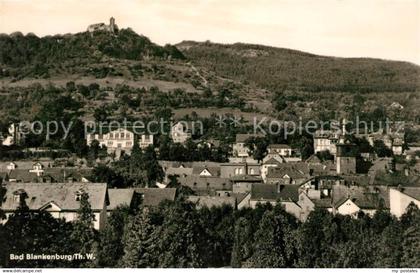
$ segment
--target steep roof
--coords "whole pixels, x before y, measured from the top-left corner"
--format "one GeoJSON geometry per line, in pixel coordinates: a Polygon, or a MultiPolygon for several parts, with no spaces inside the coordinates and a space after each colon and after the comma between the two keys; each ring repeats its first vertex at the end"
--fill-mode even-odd
{"type": "Polygon", "coordinates": [[[167,176],[170,175],[192,175],[193,173],[193,168],[186,168],[174,167],[170,167],[166,169],[165,172],[167,176]]]}
{"type": "Polygon", "coordinates": [[[113,210],[117,208],[117,207],[121,205],[125,205],[130,206],[133,200],[134,194],[134,189],[108,189],[109,199],[110,203],[107,208],[107,210],[113,210]]]}
{"type": "Polygon", "coordinates": [[[208,166],[204,165],[202,166],[194,166],[192,172],[193,175],[200,175],[201,172],[206,169],[213,176],[219,176],[220,174],[220,166],[215,166],[217,167],[212,166],[208,166]]]}
{"type": "Polygon", "coordinates": [[[273,157],[271,157],[271,158],[264,162],[262,163],[265,165],[279,165],[282,163],[280,162],[273,157]]]}
{"type": "Polygon", "coordinates": [[[155,206],[159,205],[159,203],[165,200],[174,201],[176,196],[176,189],[174,188],[134,188],[135,192],[142,195],[143,200],[142,203],[145,206],[155,206]]]}
{"type": "Polygon", "coordinates": [[[332,192],[333,206],[337,207],[341,206],[345,201],[349,199],[357,205],[358,207],[366,209],[377,209],[381,207],[388,208],[390,207],[389,200],[389,189],[384,186],[371,186],[367,187],[353,186],[338,185],[334,185],[332,192]]]}
{"type": "Polygon", "coordinates": [[[279,200],[280,201],[292,201],[297,202],[299,197],[299,191],[298,193],[299,186],[295,185],[289,185],[267,184],[253,184],[251,190],[251,200],[256,200],[275,201],[279,200]]]}
{"type": "Polygon", "coordinates": [[[213,207],[217,207],[225,205],[229,205],[233,207],[235,207],[236,202],[236,198],[233,196],[189,196],[187,200],[193,203],[194,203],[199,207],[206,207],[210,208],[213,207]]]}
{"type": "Polygon", "coordinates": [[[316,207],[323,208],[331,208],[332,206],[332,202],[331,198],[324,198],[320,199],[311,199],[311,200],[315,205],[316,207]]]}
{"type": "Polygon", "coordinates": [[[2,184],[6,190],[5,197],[1,206],[3,210],[15,210],[19,204],[14,201],[13,194],[15,191],[22,190],[26,193],[27,197],[26,202],[27,206],[32,210],[37,210],[49,203],[53,202],[62,210],[67,210],[74,211],[78,210],[80,206],[80,202],[76,200],[75,195],[76,192],[82,190],[89,194],[89,201],[93,210],[102,210],[105,202],[108,202],[107,187],[107,183],[22,183],[11,182],[2,184]]]}
{"type": "Polygon", "coordinates": [[[399,191],[417,200],[420,200],[420,187],[402,187],[404,188],[400,188],[399,191]]]}
{"type": "Polygon", "coordinates": [[[227,178],[214,177],[192,176],[188,176],[186,177],[180,177],[178,180],[179,183],[184,186],[187,186],[194,190],[196,189],[199,190],[225,190],[232,189],[232,182],[227,178]]]}

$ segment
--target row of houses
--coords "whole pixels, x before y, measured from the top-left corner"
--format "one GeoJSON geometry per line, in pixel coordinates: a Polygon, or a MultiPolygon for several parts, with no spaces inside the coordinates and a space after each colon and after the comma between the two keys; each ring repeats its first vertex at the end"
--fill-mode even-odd
{"type": "Polygon", "coordinates": [[[176,196],[176,189],[172,188],[163,189],[151,188],[108,189],[106,183],[32,183],[6,182],[1,185],[4,191],[0,208],[5,213],[6,217],[2,222],[7,222],[8,218],[12,214],[17,210],[22,201],[27,205],[30,211],[47,211],[55,218],[59,219],[61,218],[67,221],[73,221],[77,219],[82,193],[88,193],[90,205],[95,217],[93,221],[93,227],[99,230],[105,227],[109,215],[112,211],[121,206],[128,206],[134,208],[141,204],[145,207],[156,206],[161,202],[165,200],[174,201],[176,196]]]}
{"type": "MultiPolygon", "coordinates": [[[[362,213],[372,216],[379,209],[387,210],[396,217],[400,217],[412,202],[420,208],[420,187],[397,187],[375,186],[363,187],[356,185],[345,185],[338,182],[343,178],[337,177],[331,177],[318,180],[310,180],[299,185],[267,184],[258,183],[252,184],[249,191],[238,191],[234,188],[217,191],[216,195],[191,195],[186,199],[195,204],[197,208],[230,205],[236,209],[247,208],[254,208],[260,204],[269,203],[273,205],[279,204],[287,211],[302,221],[306,220],[311,211],[318,207],[328,210],[332,213],[357,217],[362,213]]],[[[30,211],[47,211],[55,218],[62,218],[68,221],[76,220],[82,194],[87,192],[94,216],[93,227],[99,230],[106,226],[107,218],[112,211],[122,205],[136,207],[141,203],[144,207],[156,206],[164,200],[174,201],[176,197],[176,188],[170,188],[161,189],[153,188],[108,189],[106,183],[28,183],[8,182],[1,185],[4,191],[1,207],[7,217],[1,221],[6,222],[9,216],[16,211],[23,200],[24,200],[30,211]]]]}

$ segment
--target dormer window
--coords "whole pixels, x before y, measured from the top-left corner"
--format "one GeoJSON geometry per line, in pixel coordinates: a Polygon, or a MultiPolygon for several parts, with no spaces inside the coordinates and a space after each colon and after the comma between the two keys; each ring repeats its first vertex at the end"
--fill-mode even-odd
{"type": "Polygon", "coordinates": [[[42,164],[40,163],[35,163],[33,166],[33,170],[42,170],[43,168],[42,164]]]}
{"type": "Polygon", "coordinates": [[[14,202],[19,203],[26,197],[26,193],[25,190],[21,189],[19,189],[14,192],[13,193],[13,198],[14,202]]]}
{"type": "Polygon", "coordinates": [[[75,194],[75,199],[76,201],[80,201],[83,193],[83,190],[78,190],[75,194]]]}

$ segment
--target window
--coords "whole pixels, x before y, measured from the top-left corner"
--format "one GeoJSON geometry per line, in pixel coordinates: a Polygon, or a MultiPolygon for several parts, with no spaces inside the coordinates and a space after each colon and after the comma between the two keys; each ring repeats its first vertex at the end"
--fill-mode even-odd
{"type": "Polygon", "coordinates": [[[108,146],[112,146],[113,145],[113,141],[108,141],[107,144],[108,146]]]}
{"type": "Polygon", "coordinates": [[[110,137],[111,139],[114,138],[114,134],[112,133],[110,133],[110,137]]]}
{"type": "Polygon", "coordinates": [[[126,147],[131,147],[132,143],[133,142],[126,142],[126,147]]]}
{"type": "Polygon", "coordinates": [[[120,138],[125,138],[125,134],[124,133],[120,133],[120,138]]]}
{"type": "Polygon", "coordinates": [[[75,199],[76,201],[80,201],[82,196],[83,192],[82,190],[78,190],[75,194],[75,199]]]}
{"type": "Polygon", "coordinates": [[[20,202],[20,199],[21,195],[19,194],[14,194],[14,196],[13,197],[15,202],[20,202]]]}

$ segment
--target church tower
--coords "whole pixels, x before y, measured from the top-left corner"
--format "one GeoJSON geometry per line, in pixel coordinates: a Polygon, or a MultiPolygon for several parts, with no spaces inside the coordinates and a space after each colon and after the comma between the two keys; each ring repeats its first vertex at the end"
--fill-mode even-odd
{"type": "Polygon", "coordinates": [[[336,153],[336,170],[337,174],[356,174],[356,152],[357,148],[355,144],[352,143],[346,134],[346,120],[343,120],[342,134],[339,141],[336,145],[337,152],[336,153]]]}

